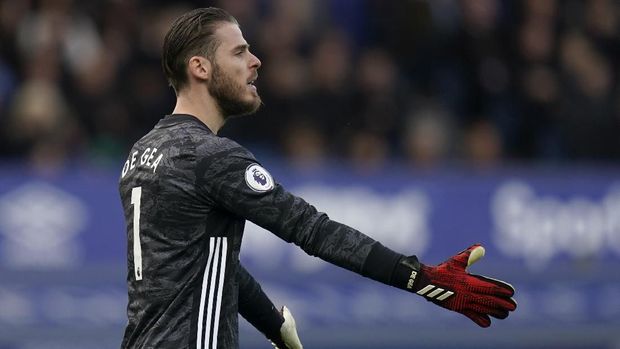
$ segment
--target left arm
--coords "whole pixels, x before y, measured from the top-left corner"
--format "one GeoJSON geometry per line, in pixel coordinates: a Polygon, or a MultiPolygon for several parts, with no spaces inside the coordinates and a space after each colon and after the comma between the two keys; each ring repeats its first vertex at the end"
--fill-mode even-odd
{"type": "Polygon", "coordinates": [[[296,332],[294,320],[286,308],[282,307],[282,311],[278,310],[261,288],[260,284],[254,279],[244,267],[240,264],[238,273],[239,283],[239,314],[245,319],[254,327],[266,336],[274,345],[277,349],[301,349],[302,347],[296,332]]]}

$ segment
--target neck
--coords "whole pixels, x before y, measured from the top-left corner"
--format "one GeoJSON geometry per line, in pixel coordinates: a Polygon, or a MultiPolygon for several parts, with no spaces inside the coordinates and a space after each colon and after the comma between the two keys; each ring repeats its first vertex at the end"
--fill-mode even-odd
{"type": "Polygon", "coordinates": [[[216,102],[210,94],[206,91],[197,91],[199,87],[193,86],[195,87],[188,87],[178,93],[175,107],[172,114],[188,114],[194,116],[200,120],[215,134],[224,126],[225,120],[217,106],[216,102]]]}

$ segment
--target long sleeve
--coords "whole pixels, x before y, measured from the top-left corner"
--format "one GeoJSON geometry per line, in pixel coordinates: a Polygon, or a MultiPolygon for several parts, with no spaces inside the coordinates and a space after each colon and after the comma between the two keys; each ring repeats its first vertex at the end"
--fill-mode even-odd
{"type": "Polygon", "coordinates": [[[280,348],[287,348],[282,341],[280,332],[284,319],[282,315],[264,292],[260,285],[244,267],[240,264],[238,273],[239,289],[238,305],[239,307],[239,314],[280,348]]]}
{"type": "Polygon", "coordinates": [[[198,150],[201,155],[196,175],[200,187],[209,198],[220,205],[226,210],[246,219],[270,231],[284,240],[296,244],[310,255],[318,257],[330,263],[382,282],[388,283],[396,263],[403,256],[386,248],[370,237],[346,225],[330,220],[326,214],[321,212],[301,198],[289,192],[272,178],[268,171],[260,165],[250,152],[230,140],[222,139],[223,144],[217,147],[218,152],[210,153],[208,149],[198,150]]]}

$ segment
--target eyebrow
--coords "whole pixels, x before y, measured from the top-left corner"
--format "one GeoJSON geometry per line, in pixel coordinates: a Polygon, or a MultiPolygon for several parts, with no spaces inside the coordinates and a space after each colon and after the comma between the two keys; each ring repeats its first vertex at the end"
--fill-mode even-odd
{"type": "Polygon", "coordinates": [[[249,50],[250,45],[248,44],[241,44],[236,46],[232,49],[233,53],[235,51],[241,50],[245,50],[247,49],[249,50]]]}

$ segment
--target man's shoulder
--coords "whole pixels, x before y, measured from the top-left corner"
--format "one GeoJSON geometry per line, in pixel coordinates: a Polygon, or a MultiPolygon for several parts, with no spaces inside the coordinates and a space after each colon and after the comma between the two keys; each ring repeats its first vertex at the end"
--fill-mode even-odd
{"type": "Polygon", "coordinates": [[[212,136],[197,145],[196,150],[198,155],[205,157],[216,156],[225,154],[229,156],[234,155],[234,156],[253,157],[250,151],[232,139],[212,135],[212,136]]]}

